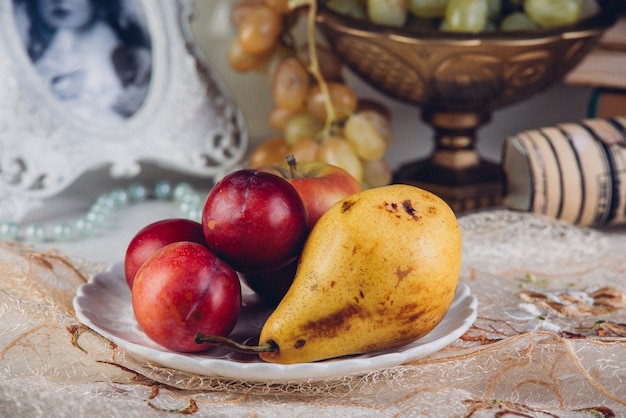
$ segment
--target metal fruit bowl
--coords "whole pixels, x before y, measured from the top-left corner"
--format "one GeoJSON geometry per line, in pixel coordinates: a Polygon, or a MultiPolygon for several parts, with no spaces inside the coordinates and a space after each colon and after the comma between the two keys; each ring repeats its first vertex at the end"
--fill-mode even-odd
{"type": "Polygon", "coordinates": [[[604,10],[574,26],[543,30],[502,32],[497,31],[474,34],[386,27],[339,14],[320,5],[316,22],[329,43],[353,72],[383,93],[395,99],[422,107],[422,119],[434,128],[436,145],[433,153],[428,159],[405,164],[395,174],[393,181],[418,185],[437,193],[446,200],[458,211],[498,204],[503,190],[499,165],[481,159],[476,149],[476,129],[489,121],[494,110],[526,99],[558,82],[592,50],[605,30],[615,22],[616,14],[604,10]]]}

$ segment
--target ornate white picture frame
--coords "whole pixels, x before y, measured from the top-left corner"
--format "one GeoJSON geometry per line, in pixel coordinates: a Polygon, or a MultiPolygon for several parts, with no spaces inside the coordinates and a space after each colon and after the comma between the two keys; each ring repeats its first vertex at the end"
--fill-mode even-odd
{"type": "MultiPolygon", "coordinates": [[[[137,176],[141,169],[141,162],[148,162],[189,174],[217,178],[237,166],[247,150],[248,135],[242,113],[222,82],[201,57],[192,38],[189,23],[193,10],[191,0],[99,0],[104,4],[116,3],[117,24],[131,30],[132,36],[126,40],[112,31],[113,24],[104,23],[90,35],[61,31],[51,34],[54,20],[68,19],[69,10],[53,9],[51,0],[0,0],[0,221],[18,221],[48,198],[61,192],[85,172],[109,166],[111,177],[137,176]],[[45,34],[36,36],[34,12],[49,13],[45,34]],[[125,48],[113,61],[109,42],[113,36],[125,48]],[[28,11],[29,4],[48,3],[48,10],[28,11]],[[119,76],[122,86],[117,85],[113,72],[119,76]]],[[[75,0],[71,2],[94,6],[98,0],[75,0]]]]}

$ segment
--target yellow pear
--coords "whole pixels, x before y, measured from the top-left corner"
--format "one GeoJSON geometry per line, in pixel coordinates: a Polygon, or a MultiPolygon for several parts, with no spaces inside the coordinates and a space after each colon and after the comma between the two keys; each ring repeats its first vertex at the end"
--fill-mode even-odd
{"type": "Polygon", "coordinates": [[[259,353],[263,360],[276,363],[302,363],[393,348],[412,342],[428,333],[443,319],[453,300],[459,279],[462,255],[462,238],[455,214],[444,201],[430,192],[408,185],[390,185],[366,190],[344,199],[333,206],[321,217],[312,230],[303,250],[294,282],[285,296],[263,326],[259,343],[274,346],[275,351],[259,353]]]}

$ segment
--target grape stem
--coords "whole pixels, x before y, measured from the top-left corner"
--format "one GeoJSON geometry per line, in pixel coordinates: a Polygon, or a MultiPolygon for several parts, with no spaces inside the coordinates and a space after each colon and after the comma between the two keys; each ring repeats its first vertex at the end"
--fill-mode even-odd
{"type": "Polygon", "coordinates": [[[317,13],[317,0],[289,0],[289,6],[291,10],[303,6],[309,5],[307,21],[307,35],[310,60],[309,70],[317,82],[324,97],[324,102],[326,113],[326,118],[322,136],[324,138],[331,135],[332,125],[336,116],[328,86],[320,70],[315,41],[315,21],[317,13]]]}
{"type": "Polygon", "coordinates": [[[279,351],[279,346],[275,341],[271,340],[264,344],[255,346],[251,346],[238,343],[231,339],[225,337],[209,335],[198,333],[195,338],[196,344],[211,344],[216,346],[229,348],[231,350],[248,354],[254,354],[279,351]]]}

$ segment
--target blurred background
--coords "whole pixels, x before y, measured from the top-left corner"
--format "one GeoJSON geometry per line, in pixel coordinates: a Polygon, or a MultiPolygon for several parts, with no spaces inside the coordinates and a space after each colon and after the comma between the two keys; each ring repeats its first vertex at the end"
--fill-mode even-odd
{"type": "MultiPolygon", "coordinates": [[[[239,0],[195,0],[196,13],[192,25],[192,30],[200,48],[213,68],[223,79],[237,100],[247,120],[253,145],[276,134],[268,127],[267,117],[272,105],[270,94],[270,81],[265,73],[253,73],[239,74],[230,69],[226,60],[226,49],[236,33],[229,16],[230,8],[239,0]]],[[[506,137],[523,130],[567,122],[575,122],[588,116],[588,108],[595,90],[588,86],[560,83],[527,100],[495,111],[490,122],[478,131],[478,150],[484,157],[495,162],[500,162],[503,142],[506,137]]],[[[426,156],[432,151],[434,131],[420,119],[420,108],[402,103],[383,95],[359,79],[346,69],[345,78],[349,85],[354,88],[360,98],[373,98],[384,103],[391,110],[395,141],[387,154],[387,160],[393,169],[406,162],[426,156]]]]}
{"type": "MultiPolygon", "coordinates": [[[[191,29],[198,46],[208,63],[234,96],[246,119],[252,147],[277,134],[269,128],[267,119],[273,104],[271,96],[271,81],[265,73],[236,73],[227,64],[227,49],[236,32],[230,20],[231,8],[240,0],[193,0],[195,8],[191,29]]],[[[491,120],[478,131],[478,150],[483,157],[496,163],[500,163],[503,144],[507,137],[525,130],[567,122],[576,122],[589,116],[590,105],[598,96],[597,85],[583,77],[575,84],[559,83],[527,100],[494,111],[491,120]]],[[[165,170],[157,165],[146,163],[138,178],[118,179],[110,178],[107,166],[86,173],[65,191],[46,202],[44,206],[27,217],[26,222],[45,222],[61,218],[79,218],[101,194],[110,192],[114,188],[138,182],[153,184],[155,180],[166,179],[174,183],[184,180],[204,194],[212,184],[205,179],[165,170]]],[[[358,98],[369,98],[384,103],[391,111],[395,139],[385,158],[393,171],[404,163],[428,156],[432,152],[434,131],[421,118],[421,109],[384,96],[344,68],[346,81],[356,91],[358,98]]],[[[152,201],[150,206],[139,205],[126,209],[87,245],[80,241],[66,243],[63,249],[74,254],[110,262],[122,259],[126,245],[139,228],[152,221],[177,215],[173,205],[152,201]]],[[[592,64],[589,72],[596,81],[608,80],[621,83],[626,90],[626,57],[626,47],[621,46],[622,53],[611,57],[609,63],[603,59],[592,64]],[[615,73],[611,78],[607,71],[615,73]]],[[[626,94],[622,94],[621,111],[626,114],[626,94]]],[[[57,248],[58,243],[50,242],[49,247],[57,248]]]]}

